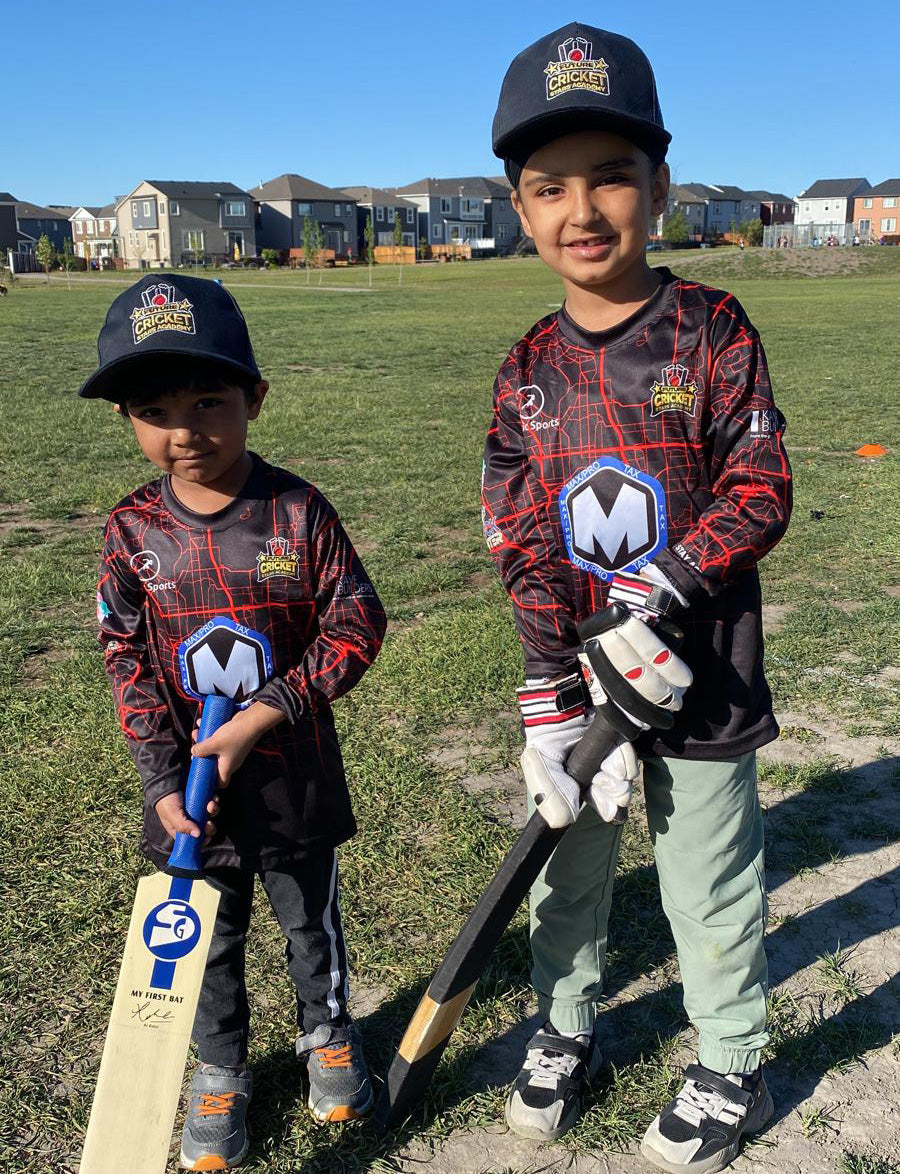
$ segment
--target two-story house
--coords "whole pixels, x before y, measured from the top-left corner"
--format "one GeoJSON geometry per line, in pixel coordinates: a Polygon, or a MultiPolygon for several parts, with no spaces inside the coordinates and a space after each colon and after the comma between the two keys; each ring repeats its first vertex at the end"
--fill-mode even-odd
{"type": "Polygon", "coordinates": [[[377,188],[362,186],[346,186],[341,189],[357,206],[357,230],[355,256],[362,258],[366,254],[365,229],[367,221],[372,218],[374,236],[373,241],[374,246],[393,246],[395,223],[399,219],[403,232],[402,245],[416,247],[417,209],[416,205],[402,197],[377,188]]]}
{"type": "Polygon", "coordinates": [[[855,197],[853,201],[853,220],[855,232],[862,243],[872,241],[893,244],[900,242],[900,233],[898,233],[898,206],[900,206],[900,178],[893,178],[885,181],[870,189],[863,195],[855,197]]]}
{"type": "Polygon", "coordinates": [[[780,193],[775,193],[764,190],[756,190],[746,194],[759,200],[759,217],[764,226],[787,224],[793,223],[794,215],[794,202],[792,198],[780,193]]]}
{"type": "Polygon", "coordinates": [[[666,237],[665,224],[679,211],[687,224],[690,242],[699,242],[703,240],[706,230],[707,199],[693,191],[686,185],[672,184],[668,195],[666,211],[651,224],[651,235],[661,240],[666,237]]]}
{"type": "Polygon", "coordinates": [[[429,246],[469,242],[474,249],[504,253],[512,251],[520,235],[520,225],[511,204],[509,184],[496,178],[478,177],[458,177],[442,178],[426,177],[414,183],[390,189],[416,205],[418,209],[418,236],[426,238],[429,246]]]}
{"type": "Polygon", "coordinates": [[[355,201],[343,190],[328,187],[301,175],[286,173],[250,190],[256,205],[258,246],[282,251],[303,247],[304,222],[308,219],[318,222],[322,230],[324,247],[334,251],[336,257],[350,257],[357,247],[357,213],[355,201]]]}
{"type": "Polygon", "coordinates": [[[821,236],[853,221],[854,199],[858,196],[867,194],[871,186],[866,178],[847,178],[843,179],[821,179],[794,198],[794,224],[798,226],[812,225],[821,236]]]}
{"type": "Polygon", "coordinates": [[[149,180],[143,182],[116,203],[119,251],[128,269],[180,266],[210,261],[219,263],[256,255],[256,238],[253,200],[248,192],[227,182],[149,180]]]}
{"type": "Polygon", "coordinates": [[[88,267],[95,263],[97,267],[105,267],[117,254],[118,245],[116,238],[116,202],[104,206],[78,207],[70,218],[75,255],[85,259],[88,267]]]}
{"type": "Polygon", "coordinates": [[[46,234],[54,248],[59,252],[63,252],[65,239],[72,240],[71,226],[68,218],[73,209],[66,210],[60,207],[48,207],[37,205],[24,201],[17,201],[15,205],[18,240],[18,249],[25,252],[33,252],[41,235],[46,234]]]}

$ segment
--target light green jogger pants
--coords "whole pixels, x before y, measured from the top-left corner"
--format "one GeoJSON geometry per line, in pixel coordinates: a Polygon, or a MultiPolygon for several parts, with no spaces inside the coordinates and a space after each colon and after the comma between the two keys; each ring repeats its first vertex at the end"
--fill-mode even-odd
{"type": "MultiPolygon", "coordinates": [[[[752,1071],[768,1038],[766,1031],[767,963],[763,944],[767,905],[764,889],[762,817],[757,794],[755,753],[724,761],[690,761],[650,756],[644,760],[644,790],[649,828],[659,876],[663,907],[673,931],[683,983],[685,1010],[700,1034],[699,1061],[721,1073],[752,1071]]],[[[591,1030],[601,990],[606,951],[607,927],[621,828],[603,823],[591,807],[585,807],[530,891],[532,978],[541,1014],[560,1030],[591,1030]]]]}

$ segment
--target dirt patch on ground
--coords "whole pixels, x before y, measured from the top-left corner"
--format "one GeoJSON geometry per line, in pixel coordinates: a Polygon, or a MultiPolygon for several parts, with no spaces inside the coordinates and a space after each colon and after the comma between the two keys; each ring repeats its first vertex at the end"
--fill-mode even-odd
{"type": "Polygon", "coordinates": [[[0,503],[0,542],[14,533],[20,545],[35,545],[45,537],[54,537],[69,533],[73,530],[89,530],[102,528],[104,519],[101,515],[70,513],[61,518],[50,519],[34,518],[28,508],[28,503],[21,503],[13,505],[0,503]]]}
{"type": "MultiPolygon", "coordinates": [[[[900,747],[874,738],[853,738],[821,719],[790,712],[779,715],[784,735],[759,753],[762,764],[799,766],[829,756],[835,761],[835,774],[823,776],[822,790],[763,785],[760,790],[771,850],[767,878],[772,913],[767,942],[773,998],[773,1056],[765,1069],[776,1107],[772,1121],[732,1167],[753,1174],[818,1174],[835,1169],[846,1151],[896,1162],[900,1156],[893,1123],[900,1096],[900,1054],[895,1035],[897,996],[893,986],[900,964],[898,869],[900,747]],[[823,856],[798,857],[794,848],[811,829],[826,838],[823,856]]],[[[544,1146],[512,1135],[503,1123],[500,1091],[514,1079],[530,1034],[539,1026],[535,1015],[498,1037],[473,1058],[466,1076],[470,1091],[495,1090],[494,1119],[486,1128],[453,1130],[440,1144],[415,1142],[394,1158],[397,1170],[410,1173],[426,1167],[433,1174],[532,1174],[554,1170],[585,1174],[639,1174],[650,1169],[633,1144],[626,1152],[571,1153],[562,1142],[544,1146]]],[[[511,732],[484,722],[433,749],[432,759],[508,824],[522,826],[526,813],[517,763],[503,748],[511,732]]],[[[634,974],[611,993],[602,1017],[607,1061],[615,1067],[635,1061],[632,1027],[635,1016],[652,1017],[659,1000],[681,999],[676,963],[671,959],[646,974],[634,974]]],[[[695,1052],[695,1034],[690,1027],[679,1035],[673,1061],[689,1063],[695,1052]]],[[[770,631],[787,609],[775,610],[767,619],[770,631]]],[[[643,818],[639,796],[631,818],[643,818]]],[[[593,1112],[603,1112],[603,1088],[593,1112]]]]}

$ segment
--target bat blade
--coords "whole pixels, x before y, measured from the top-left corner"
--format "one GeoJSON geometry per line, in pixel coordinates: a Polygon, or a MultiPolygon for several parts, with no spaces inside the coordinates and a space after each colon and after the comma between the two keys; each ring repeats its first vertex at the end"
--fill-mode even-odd
{"type": "MultiPolygon", "coordinates": [[[[473,909],[433,977],[412,1018],[392,1062],[375,1110],[375,1122],[385,1130],[399,1127],[422,1098],[451,1035],[463,1013],[486,962],[534,881],[553,853],[566,829],[551,828],[539,813],[535,812],[499,867],[499,869],[473,909]]],[[[566,769],[583,785],[589,783],[597,766],[613,748],[619,735],[607,722],[595,719],[566,762],[566,769]]]]}
{"type": "Polygon", "coordinates": [[[108,1028],[79,1171],[84,1174],[162,1174],[166,1166],[194,1018],[220,895],[205,882],[174,878],[161,873],[139,880],[108,1028]]]}

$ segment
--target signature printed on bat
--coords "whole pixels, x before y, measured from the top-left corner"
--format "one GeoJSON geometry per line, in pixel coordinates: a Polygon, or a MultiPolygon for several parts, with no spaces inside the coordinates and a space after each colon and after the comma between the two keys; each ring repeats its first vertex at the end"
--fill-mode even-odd
{"type": "Polygon", "coordinates": [[[154,1028],[170,1023],[174,1017],[174,1012],[160,1008],[150,1001],[136,1004],[133,1008],[131,1015],[132,1019],[136,1019],[142,1026],[154,1028]]]}

